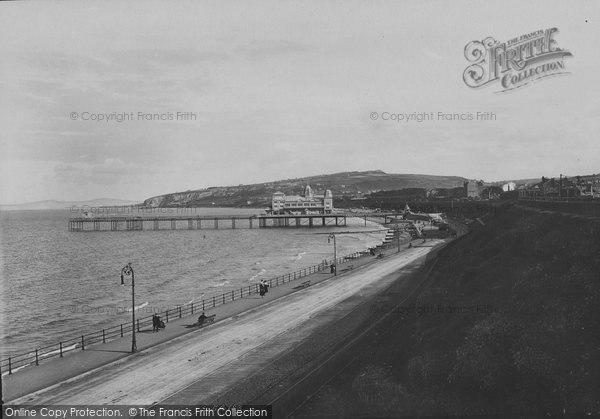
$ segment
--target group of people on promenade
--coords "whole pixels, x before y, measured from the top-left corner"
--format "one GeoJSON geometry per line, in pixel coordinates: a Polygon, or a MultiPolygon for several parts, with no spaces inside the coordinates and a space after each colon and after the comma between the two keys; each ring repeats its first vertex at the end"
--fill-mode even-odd
{"type": "Polygon", "coordinates": [[[269,285],[267,281],[263,279],[263,280],[260,281],[259,286],[259,293],[261,297],[262,299],[267,292],[268,294],[268,291],[269,285]]]}
{"type": "Polygon", "coordinates": [[[153,314],[152,318],[153,328],[153,332],[158,332],[160,328],[164,328],[165,327],[164,323],[161,319],[157,314],[153,314]]]}

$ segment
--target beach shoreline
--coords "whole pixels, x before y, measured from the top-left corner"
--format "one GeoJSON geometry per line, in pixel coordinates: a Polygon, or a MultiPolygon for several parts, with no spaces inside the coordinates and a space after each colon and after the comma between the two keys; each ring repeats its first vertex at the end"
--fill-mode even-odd
{"type": "MultiPolygon", "coordinates": [[[[29,353],[31,362],[35,362],[34,351],[39,348],[40,363],[48,352],[60,350],[58,342],[63,342],[63,350],[78,343],[82,334],[96,332],[95,340],[102,340],[101,329],[112,329],[114,337],[122,323],[125,334],[131,326],[131,289],[120,286],[119,273],[124,263],[131,262],[135,269],[137,318],[149,317],[154,313],[174,312],[180,307],[191,303],[202,304],[202,300],[229,291],[236,291],[236,299],[240,288],[245,288],[244,294],[260,280],[274,278],[318,264],[333,255],[333,247],[324,235],[318,235],[319,229],[239,229],[159,231],[75,234],[65,230],[66,211],[31,211],[36,214],[17,212],[2,220],[6,268],[2,283],[6,297],[5,326],[0,332],[3,373],[9,370],[7,358],[13,357],[13,368],[20,367],[14,355],[29,353]]],[[[355,235],[338,240],[338,255],[350,254],[381,243],[382,233],[355,235]]],[[[341,230],[332,226],[321,231],[341,230]]],[[[361,225],[356,230],[366,229],[361,225]]]]}
{"type": "MultiPolygon", "coordinates": [[[[130,346],[127,337],[102,345],[65,356],[65,358],[52,360],[33,368],[24,369],[4,378],[4,386],[5,398],[9,403],[16,401],[23,403],[31,401],[27,396],[58,385],[66,380],[76,380],[79,375],[93,375],[99,370],[118,367],[126,364],[132,358],[139,358],[144,351],[153,350],[163,350],[168,351],[169,346],[186,339],[194,332],[203,333],[204,329],[197,330],[189,327],[193,320],[188,316],[168,324],[167,330],[154,334],[144,331],[138,334],[138,346],[140,353],[132,355],[128,353],[130,346]]],[[[212,326],[208,326],[207,330],[229,322],[256,310],[260,311],[263,306],[274,303],[281,298],[303,290],[307,287],[298,287],[299,283],[307,281],[307,277],[300,280],[292,281],[274,288],[270,291],[267,299],[249,298],[242,299],[234,304],[222,306],[206,314],[217,314],[217,322],[212,326]]],[[[376,263],[378,259],[374,256],[368,256],[341,266],[336,279],[341,279],[346,275],[352,274],[355,264],[357,268],[376,263]]],[[[332,274],[328,272],[318,272],[310,276],[311,286],[333,278],[332,274]]],[[[394,251],[389,249],[385,252],[391,255],[394,251]]]]}

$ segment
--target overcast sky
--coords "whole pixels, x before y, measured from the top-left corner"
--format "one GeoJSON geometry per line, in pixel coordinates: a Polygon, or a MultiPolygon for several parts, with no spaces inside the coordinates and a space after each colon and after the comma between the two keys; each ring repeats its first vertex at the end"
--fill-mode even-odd
{"type": "Polygon", "coordinates": [[[392,173],[427,173],[489,180],[600,173],[599,44],[600,2],[596,1],[442,1],[218,1],[120,2],[4,2],[0,3],[0,203],[7,204],[51,199],[78,200],[105,197],[139,200],[158,194],[212,186],[250,183],[344,171],[380,169],[392,173]],[[557,26],[556,43],[574,55],[564,60],[569,75],[550,77],[509,93],[496,93],[500,85],[471,90],[463,81],[465,44],[491,36],[502,42],[526,33],[557,26]],[[399,122],[381,120],[384,113],[449,112],[495,112],[497,121],[449,121],[399,122]],[[192,113],[196,120],[138,121],[138,113],[192,113]],[[132,121],[94,121],[81,118],[113,113],[134,113],[132,121]]]}

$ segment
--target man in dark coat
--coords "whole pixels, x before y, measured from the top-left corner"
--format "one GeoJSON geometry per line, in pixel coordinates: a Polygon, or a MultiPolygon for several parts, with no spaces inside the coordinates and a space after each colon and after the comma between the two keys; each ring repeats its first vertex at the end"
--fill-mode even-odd
{"type": "Polygon", "coordinates": [[[153,314],[152,318],[153,328],[153,332],[157,332],[159,328],[159,323],[157,314],[153,314]]]}

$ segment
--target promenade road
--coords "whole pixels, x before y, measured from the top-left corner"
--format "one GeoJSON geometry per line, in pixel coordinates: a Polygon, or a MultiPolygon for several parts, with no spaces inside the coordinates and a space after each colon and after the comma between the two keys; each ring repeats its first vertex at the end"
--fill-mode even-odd
{"type": "MultiPolygon", "coordinates": [[[[437,245],[443,244],[442,240],[427,241],[427,246],[404,249],[400,254],[390,253],[384,258],[313,285],[300,291],[289,294],[240,313],[192,333],[184,334],[172,340],[152,346],[136,354],[125,357],[31,393],[9,400],[10,404],[70,404],[74,405],[93,404],[150,404],[179,399],[177,395],[226,366],[236,362],[266,343],[276,339],[285,342],[285,334],[298,336],[298,332],[309,325],[312,317],[341,303],[352,296],[361,295],[368,296],[384,289],[394,280],[393,274],[409,264],[425,256],[437,245]]],[[[216,380],[212,380],[211,392],[186,397],[188,403],[210,402],[211,394],[215,394],[239,380],[240,376],[223,374],[216,380]]],[[[281,352],[289,349],[288,345],[280,345],[281,352]]]]}

